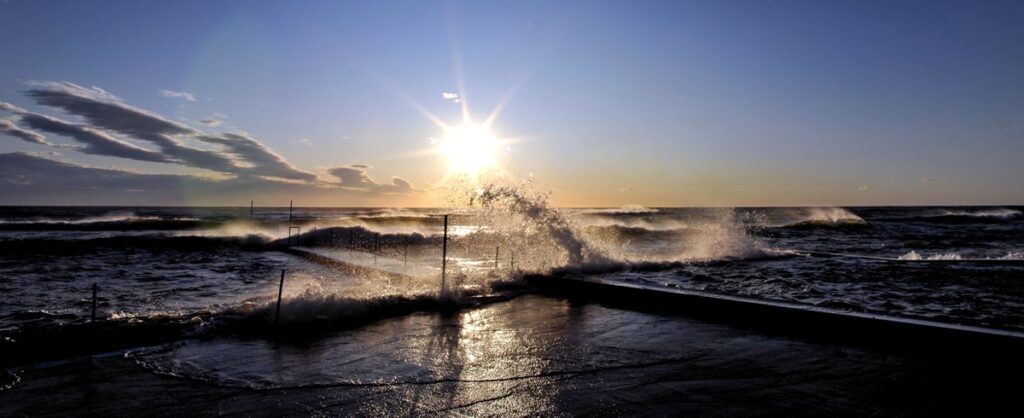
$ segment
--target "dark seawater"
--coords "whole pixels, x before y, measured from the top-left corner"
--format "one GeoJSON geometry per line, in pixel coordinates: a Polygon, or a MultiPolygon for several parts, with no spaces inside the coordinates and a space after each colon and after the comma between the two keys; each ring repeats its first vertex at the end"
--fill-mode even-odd
{"type": "MultiPolygon", "coordinates": [[[[648,252],[665,251],[658,241],[681,239],[679,246],[671,246],[670,254],[696,252],[697,260],[670,269],[653,272],[637,270],[606,274],[619,280],[663,284],[707,291],[805,303],[833,308],[1000,328],[1021,329],[1024,325],[1024,221],[1020,207],[974,207],[940,208],[901,207],[893,208],[812,209],[808,208],[739,209],[724,222],[683,224],[667,236],[647,229],[626,232],[626,248],[650,248],[648,252]]],[[[699,210],[663,209],[655,213],[618,215],[625,224],[666,225],[685,219],[698,218],[699,210]]]]}
{"type": "MultiPolygon", "coordinates": [[[[523,273],[582,274],[624,281],[796,302],[840,309],[1024,331],[1024,218],[1021,207],[929,207],[704,209],[635,207],[616,209],[568,209],[544,212],[528,208],[505,219],[497,212],[454,211],[450,224],[449,281],[467,294],[498,292],[490,284],[523,273]]],[[[60,340],[90,319],[93,282],[98,285],[98,316],[108,327],[171,324],[173,333],[231,332],[269,322],[282,268],[287,270],[285,321],[296,322],[376,314],[435,297],[439,287],[441,210],[409,209],[295,208],[290,221],[288,208],[257,208],[251,220],[249,208],[0,207],[0,345],[15,347],[27,338],[60,340]],[[287,242],[350,263],[410,276],[408,281],[352,271],[344,272],[280,251],[287,242]],[[302,237],[289,239],[289,225],[298,227],[302,237]]]]}

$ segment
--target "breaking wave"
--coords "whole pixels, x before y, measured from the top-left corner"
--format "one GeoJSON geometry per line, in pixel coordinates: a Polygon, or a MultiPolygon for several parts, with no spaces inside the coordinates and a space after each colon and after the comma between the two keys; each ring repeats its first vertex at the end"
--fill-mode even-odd
{"type": "Polygon", "coordinates": [[[962,256],[956,253],[946,253],[923,256],[915,251],[911,251],[896,258],[900,260],[922,261],[924,260],[935,261],[952,261],[963,260],[962,256]]]}
{"type": "Polygon", "coordinates": [[[126,231],[159,230],[167,231],[217,227],[223,223],[190,217],[179,217],[165,218],[154,216],[137,216],[133,214],[122,214],[72,219],[40,218],[36,219],[10,219],[0,220],[0,231],[126,231]]]}
{"type": "Polygon", "coordinates": [[[897,260],[906,261],[1019,261],[1024,261],[1024,252],[1008,252],[1005,256],[995,257],[965,257],[958,253],[953,252],[924,255],[915,251],[911,251],[896,258],[897,260]]]}
{"type": "Polygon", "coordinates": [[[77,253],[94,250],[100,248],[106,249],[129,248],[197,250],[219,248],[229,246],[256,249],[263,248],[272,242],[269,236],[258,234],[248,234],[240,236],[182,236],[161,234],[163,235],[120,235],[104,237],[77,239],[55,238],[33,238],[0,240],[0,250],[7,254],[29,254],[38,252],[55,254],[68,253],[77,253]]]}
{"type": "Polygon", "coordinates": [[[660,213],[658,209],[644,207],[637,205],[629,205],[618,208],[604,208],[582,209],[578,211],[583,214],[600,215],[624,215],[647,214],[660,213]]]}
{"type": "Polygon", "coordinates": [[[794,213],[798,219],[786,221],[781,225],[783,227],[797,229],[814,229],[818,228],[833,229],[847,227],[859,227],[866,226],[867,222],[859,216],[843,208],[810,208],[800,210],[799,213],[794,213]]]}
{"type": "Polygon", "coordinates": [[[700,261],[768,258],[782,255],[780,250],[772,248],[759,238],[753,235],[743,223],[734,210],[730,209],[717,209],[718,219],[700,226],[699,232],[685,238],[685,249],[680,256],[682,260],[691,260],[700,261]]]}
{"type": "Polygon", "coordinates": [[[988,218],[1007,219],[1016,218],[1022,216],[1022,212],[1020,210],[1000,208],[990,209],[971,211],[951,211],[947,210],[937,215],[933,215],[933,217],[957,217],[980,218],[988,218]]]}
{"type": "Polygon", "coordinates": [[[998,223],[1018,221],[1024,219],[1024,214],[1021,210],[1004,208],[989,208],[987,209],[965,210],[940,209],[924,211],[905,217],[886,218],[882,219],[888,221],[933,223],[963,224],[984,223],[998,223]]]}
{"type": "Polygon", "coordinates": [[[524,227],[536,230],[544,234],[566,253],[569,265],[580,265],[586,262],[602,262],[610,260],[604,253],[594,248],[581,238],[572,224],[562,213],[548,204],[547,195],[530,195],[521,188],[509,186],[498,186],[493,184],[475,190],[469,200],[469,208],[478,207],[492,215],[500,212],[517,217],[525,223],[524,227]]]}

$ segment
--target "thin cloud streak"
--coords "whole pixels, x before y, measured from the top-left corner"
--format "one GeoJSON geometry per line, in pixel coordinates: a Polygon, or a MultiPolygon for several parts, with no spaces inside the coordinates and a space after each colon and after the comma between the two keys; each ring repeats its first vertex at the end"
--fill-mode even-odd
{"type": "Polygon", "coordinates": [[[14,121],[7,119],[0,119],[0,132],[23,140],[31,143],[45,145],[51,145],[42,134],[19,127],[14,121]]]}
{"type": "MultiPolygon", "coordinates": [[[[174,164],[223,174],[233,183],[241,182],[248,185],[288,183],[308,189],[331,188],[378,194],[397,194],[417,191],[409,181],[395,176],[390,184],[378,183],[366,174],[367,165],[349,166],[338,171],[338,181],[326,180],[309,171],[298,168],[268,146],[244,132],[211,134],[168,119],[156,113],[132,106],[99,87],[86,88],[69,82],[26,81],[29,88],[24,94],[41,106],[59,110],[80,119],[85,123],[74,123],[60,118],[26,110],[7,102],[0,102],[0,110],[13,114],[12,119],[0,119],[0,133],[27,142],[94,155],[121,158],[145,162],[174,164]],[[53,144],[40,131],[74,140],[76,145],[53,144]],[[186,141],[209,146],[202,148],[186,145],[186,141]],[[347,174],[346,169],[359,171],[347,174]],[[137,144],[149,144],[151,149],[137,144]]],[[[25,166],[38,167],[47,163],[12,154],[0,154],[25,166]]],[[[103,171],[96,179],[125,178],[121,173],[115,176],[103,171]]],[[[222,121],[202,120],[205,125],[218,125],[222,121]]],[[[147,188],[118,185],[119,190],[147,188]]],[[[76,166],[82,170],[92,167],[76,166]]]]}
{"type": "Polygon", "coordinates": [[[160,90],[159,94],[163,97],[169,98],[180,99],[192,102],[196,102],[197,101],[193,94],[191,93],[180,91],[160,90]]]}

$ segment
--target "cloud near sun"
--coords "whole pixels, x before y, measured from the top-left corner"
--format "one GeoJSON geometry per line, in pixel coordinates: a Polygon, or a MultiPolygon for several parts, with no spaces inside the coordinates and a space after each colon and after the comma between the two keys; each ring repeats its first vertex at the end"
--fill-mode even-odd
{"type": "MultiPolygon", "coordinates": [[[[393,176],[390,184],[377,183],[367,173],[369,166],[358,164],[326,170],[328,175],[319,175],[296,167],[266,145],[244,133],[209,133],[130,105],[98,87],[87,88],[69,82],[29,81],[25,95],[41,106],[61,111],[82,122],[77,122],[27,110],[0,100],[0,111],[11,115],[0,120],[0,134],[34,144],[91,155],[122,158],[150,163],[162,163],[202,170],[202,175],[147,174],[129,170],[91,167],[78,163],[30,153],[0,154],[4,162],[0,182],[12,186],[30,186],[40,189],[73,186],[55,176],[76,172],[87,177],[72,185],[80,189],[117,191],[133,190],[186,184],[188,189],[209,191],[261,188],[266,191],[284,188],[317,190],[323,192],[373,194],[402,194],[418,191],[407,180],[393,176]],[[72,143],[58,143],[48,139],[47,134],[69,139],[72,143]]],[[[16,193],[13,187],[4,187],[0,199],[5,201],[8,193],[16,193]]],[[[208,127],[217,125],[199,121],[208,127]]]]}

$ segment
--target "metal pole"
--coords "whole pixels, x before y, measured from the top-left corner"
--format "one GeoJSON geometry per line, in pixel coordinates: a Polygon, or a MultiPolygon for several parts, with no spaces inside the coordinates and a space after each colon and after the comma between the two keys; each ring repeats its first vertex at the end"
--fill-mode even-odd
{"type": "Polygon", "coordinates": [[[510,253],[510,270],[514,270],[515,268],[515,263],[514,250],[511,250],[510,253]]]}
{"type": "Polygon", "coordinates": [[[279,291],[275,315],[275,324],[279,322],[279,319],[281,307],[281,301],[282,297],[284,280],[285,276],[285,271],[286,270],[282,269],[280,278],[279,291]]]}
{"type": "Polygon", "coordinates": [[[291,234],[292,220],[293,205],[293,201],[290,200],[289,209],[289,216],[288,223],[289,233],[288,238],[289,246],[292,245],[292,238],[291,234]]]}
{"type": "Polygon", "coordinates": [[[98,285],[94,282],[92,286],[92,290],[93,296],[92,294],[91,318],[91,322],[95,322],[97,313],[97,297],[98,285]]]}
{"type": "Polygon", "coordinates": [[[254,230],[255,225],[254,224],[254,202],[255,201],[251,200],[250,205],[250,226],[251,230],[254,230]]]}
{"type": "Polygon", "coordinates": [[[495,253],[494,266],[494,270],[497,271],[499,266],[499,252],[500,246],[496,246],[495,253]]]}
{"type": "Polygon", "coordinates": [[[442,294],[444,294],[446,290],[446,267],[448,231],[448,215],[444,215],[443,222],[443,234],[442,257],[441,287],[442,294]]]}

